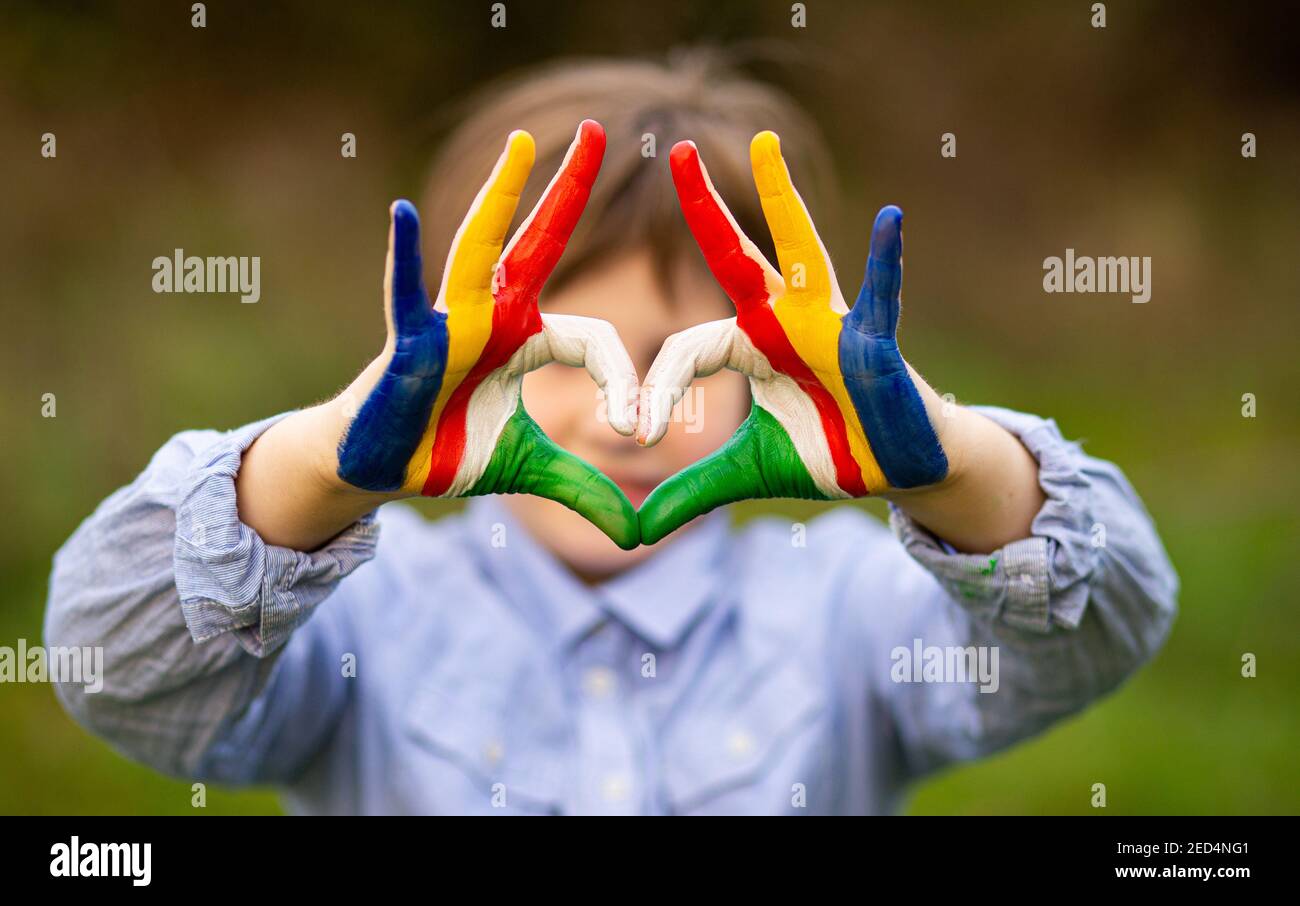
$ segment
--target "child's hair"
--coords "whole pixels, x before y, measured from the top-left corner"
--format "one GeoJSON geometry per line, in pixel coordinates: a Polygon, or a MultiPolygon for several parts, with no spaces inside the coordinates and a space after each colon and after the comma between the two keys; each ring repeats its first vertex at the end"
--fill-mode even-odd
{"type": "Polygon", "coordinates": [[[828,172],[829,159],[815,126],[789,97],[773,87],[737,73],[715,49],[672,51],[664,62],[599,59],[566,60],[517,75],[487,88],[465,102],[464,117],[447,139],[434,165],[421,205],[426,263],[442,263],[462,218],[494,164],[508,132],[526,128],[536,138],[537,162],[516,214],[516,225],[526,216],[561,163],[579,122],[586,117],[600,122],[608,132],[605,160],[582,218],[548,286],[554,290],[589,263],[625,249],[649,248],[666,289],[671,290],[672,267],[682,255],[703,265],[680,212],[666,157],[674,142],[687,138],[696,142],[716,188],[742,228],[772,261],[776,261],[751,174],[748,147],[753,134],[768,128],[781,135],[783,153],[815,218],[824,199],[814,199],[820,173],[828,172]]]}

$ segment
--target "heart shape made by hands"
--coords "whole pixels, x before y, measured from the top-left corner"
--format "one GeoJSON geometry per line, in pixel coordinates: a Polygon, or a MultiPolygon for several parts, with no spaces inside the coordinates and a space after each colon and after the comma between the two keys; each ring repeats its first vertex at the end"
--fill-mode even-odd
{"type": "Polygon", "coordinates": [[[754,177],[779,256],[779,272],[741,231],[710,182],[693,142],[680,142],[669,157],[685,218],[710,268],[737,308],[737,317],[700,325],[668,338],[640,389],[635,369],[613,326],[600,319],[540,313],[537,301],[585,206],[603,157],[606,136],[597,122],[586,120],[541,200],[507,245],[504,238],[536,155],[529,133],[515,131],[452,242],[438,298],[431,304],[423,284],[418,215],[406,200],[393,203],[385,284],[388,341],[368,391],[338,447],[338,476],[365,490],[448,497],[525,492],[557,501],[583,515],[624,549],[653,543],[724,503],[753,498],[842,499],[939,482],[949,467],[928,411],[938,403],[923,396],[896,342],[901,290],[901,210],[886,206],[876,218],[863,287],[852,309],[845,305],[824,247],[792,181],[773,132],[759,133],[750,146],[754,177]],[[637,510],[609,477],[551,441],[526,412],[520,399],[523,375],[552,361],[585,368],[606,396],[609,425],[649,447],[665,436],[672,409],[694,379],[728,367],[748,376],[753,399],[750,415],[723,447],[664,481],[637,510]]]}

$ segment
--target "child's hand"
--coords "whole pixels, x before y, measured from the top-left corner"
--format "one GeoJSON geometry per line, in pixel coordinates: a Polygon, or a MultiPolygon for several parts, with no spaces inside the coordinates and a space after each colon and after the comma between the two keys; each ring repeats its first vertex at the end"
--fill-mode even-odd
{"type": "Polygon", "coordinates": [[[527,132],[511,133],[506,149],[459,230],[450,253],[437,303],[431,306],[423,285],[417,212],[408,201],[393,203],[385,283],[388,341],[382,356],[339,398],[362,401],[338,447],[337,476],[350,486],[376,492],[446,497],[526,492],[555,500],[582,514],[624,548],[636,547],[639,537],[636,511],[614,483],[590,465],[555,445],[525,412],[520,397],[523,374],[553,361],[584,367],[607,394],[610,425],[621,434],[632,435],[636,422],[637,375],[613,326],[597,319],[540,314],[536,300],[583,211],[603,156],[606,137],[598,123],[584,121],[562,167],[535,210],[502,253],[503,240],[534,160],[534,142],[527,132]]]}
{"type": "Polygon", "coordinates": [[[917,385],[935,407],[938,397],[906,365],[896,343],[901,281],[901,210],[885,207],[876,218],[863,287],[852,310],[845,305],[829,260],[783,160],[776,135],[765,131],[754,138],[750,150],[754,176],[782,269],[779,274],[740,230],[713,188],[693,143],[681,142],[671,152],[671,170],[686,220],[711,270],[737,308],[737,318],[700,325],[669,338],[649,372],[638,437],[645,445],[657,442],[665,433],[672,408],[692,379],[728,367],[749,375],[753,397],[752,413],[724,447],[664,482],[650,494],[640,509],[642,542],[652,544],[694,518],[726,503],[749,498],[792,497],[815,499],[849,498],[936,484],[948,475],[948,461],[917,385]]]}

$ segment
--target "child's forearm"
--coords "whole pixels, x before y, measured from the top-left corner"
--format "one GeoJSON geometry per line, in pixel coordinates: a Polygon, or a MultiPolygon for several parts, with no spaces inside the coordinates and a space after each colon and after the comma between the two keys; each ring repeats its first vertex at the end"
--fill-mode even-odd
{"type": "MultiPolygon", "coordinates": [[[[358,398],[351,388],[331,401],[294,413],[271,427],[245,451],[236,484],[238,510],[241,521],[258,532],[266,543],[302,551],[313,551],[384,502],[408,496],[400,492],[384,493],[366,491],[347,484],[338,477],[338,445],[350,421],[345,401],[358,398]]],[[[377,360],[358,377],[353,387],[368,387],[375,381],[371,371],[380,366],[377,360]]]]}
{"type": "Polygon", "coordinates": [[[1046,500],[1038,481],[1038,463],[1013,434],[978,413],[954,404],[947,404],[913,371],[912,378],[921,394],[949,462],[948,476],[939,484],[908,490],[891,490],[882,494],[923,526],[961,552],[988,553],[1031,534],[1031,522],[1046,500]]]}
{"type": "MultiPolygon", "coordinates": [[[[60,700],[79,723],[132,757],[165,772],[185,776],[206,775],[229,782],[284,779],[275,769],[307,762],[327,733],[281,732],[274,746],[255,745],[232,758],[207,758],[220,739],[256,740],[250,726],[263,718],[273,723],[295,713],[309,715],[313,729],[329,726],[347,697],[326,673],[278,685],[280,705],[249,717],[249,704],[266,689],[272,661],[292,634],[305,632],[318,643],[338,629],[319,635],[302,623],[339,586],[352,572],[374,554],[375,531],[364,529],[344,534],[322,553],[277,556],[248,538],[249,531],[235,519],[236,500],[230,476],[237,473],[241,455],[267,426],[259,423],[228,432],[186,431],[173,438],[155,454],[142,474],[95,509],[53,558],[43,642],[52,649],[86,650],[85,682],[54,684],[60,700]]],[[[282,669],[307,669],[301,657],[282,669]]]]}

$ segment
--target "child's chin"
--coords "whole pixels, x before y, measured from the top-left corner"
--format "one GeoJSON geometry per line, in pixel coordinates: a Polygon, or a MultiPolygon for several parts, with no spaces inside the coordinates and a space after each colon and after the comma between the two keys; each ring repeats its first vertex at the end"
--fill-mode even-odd
{"type": "Polygon", "coordinates": [[[598,579],[616,574],[642,561],[652,551],[648,547],[639,547],[631,551],[622,550],[598,528],[577,513],[555,502],[535,497],[513,495],[504,498],[516,517],[522,522],[535,542],[545,548],[569,568],[585,578],[598,579]]]}
{"type": "Polygon", "coordinates": [[[641,486],[628,486],[626,487],[621,487],[633,507],[639,509],[649,495],[652,488],[641,486]]]}
{"type": "Polygon", "coordinates": [[[607,537],[593,526],[588,526],[591,531],[582,533],[587,537],[578,537],[569,533],[546,542],[552,553],[570,569],[582,577],[597,580],[615,575],[641,562],[653,552],[653,548],[642,546],[630,551],[621,550],[607,537]]]}

